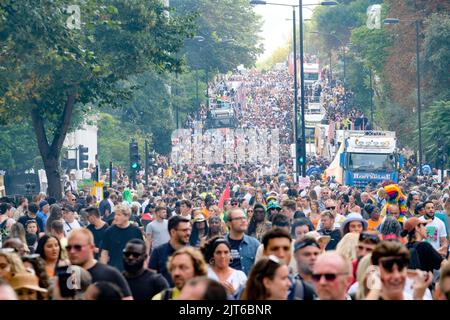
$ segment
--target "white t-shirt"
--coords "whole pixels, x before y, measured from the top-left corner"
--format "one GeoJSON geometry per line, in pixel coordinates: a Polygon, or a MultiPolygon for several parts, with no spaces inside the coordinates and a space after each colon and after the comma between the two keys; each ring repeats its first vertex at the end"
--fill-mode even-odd
{"type": "MultiPolygon", "coordinates": [[[[234,270],[231,275],[230,275],[226,281],[230,283],[234,288],[236,294],[236,291],[240,288],[245,286],[247,279],[247,277],[243,271],[239,270],[234,270]]],[[[220,281],[218,277],[212,268],[208,266],[208,272],[207,274],[208,278],[218,281],[220,281]]]]}
{"type": "MultiPolygon", "coordinates": [[[[413,293],[414,295],[413,285],[414,281],[410,278],[406,278],[406,280],[405,287],[403,292],[405,300],[413,300],[413,293]]],[[[355,282],[349,289],[347,293],[350,295],[356,294],[358,290],[359,286],[359,282],[355,282]]],[[[431,291],[427,288],[424,294],[423,300],[433,300],[432,296],[431,291]]]]}
{"type": "MultiPolygon", "coordinates": [[[[438,218],[434,216],[434,219],[426,225],[427,233],[427,242],[429,242],[437,251],[440,247],[440,238],[442,237],[446,237],[447,233],[445,228],[445,224],[438,218]]],[[[423,215],[420,219],[420,220],[425,221],[427,221],[423,215]]]]}
{"type": "Polygon", "coordinates": [[[65,221],[64,220],[63,226],[65,234],[66,238],[70,232],[74,229],[82,228],[81,227],[81,226],[78,221],[79,220],[74,220],[73,222],[69,223],[65,221]]]}

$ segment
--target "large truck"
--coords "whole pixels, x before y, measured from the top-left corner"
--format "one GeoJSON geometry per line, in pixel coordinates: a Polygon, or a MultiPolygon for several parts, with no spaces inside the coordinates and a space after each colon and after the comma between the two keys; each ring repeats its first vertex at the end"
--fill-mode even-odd
{"type": "Polygon", "coordinates": [[[319,80],[320,72],[320,68],[318,63],[306,63],[305,61],[304,66],[304,82],[305,86],[310,86],[312,85],[319,80]]]}
{"type": "Polygon", "coordinates": [[[387,131],[358,131],[346,130],[343,134],[343,145],[338,153],[340,167],[342,171],[342,181],[344,185],[355,186],[363,188],[368,184],[372,182],[379,183],[386,180],[391,181],[398,182],[399,160],[397,152],[396,139],[395,132],[387,131]]]}

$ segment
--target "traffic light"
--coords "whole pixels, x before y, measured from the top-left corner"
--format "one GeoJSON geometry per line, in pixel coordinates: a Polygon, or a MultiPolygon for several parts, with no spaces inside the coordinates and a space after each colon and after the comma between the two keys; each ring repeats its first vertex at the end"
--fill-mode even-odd
{"type": "Polygon", "coordinates": [[[79,147],[79,167],[80,171],[82,169],[88,168],[88,163],[87,161],[89,157],[88,156],[88,147],[83,147],[85,146],[81,145],[79,147]]]}
{"type": "Polygon", "coordinates": [[[140,163],[139,148],[137,143],[135,142],[131,142],[130,145],[130,166],[132,171],[135,172],[139,170],[140,168],[140,163]]]}
{"type": "Polygon", "coordinates": [[[303,149],[302,140],[300,139],[297,140],[296,149],[296,157],[299,164],[303,164],[305,161],[303,154],[303,149]]]}

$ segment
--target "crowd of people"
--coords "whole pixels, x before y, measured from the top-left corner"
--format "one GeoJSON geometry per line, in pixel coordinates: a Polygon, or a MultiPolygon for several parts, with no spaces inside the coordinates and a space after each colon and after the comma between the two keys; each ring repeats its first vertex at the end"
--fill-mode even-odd
{"type": "MultiPolygon", "coordinates": [[[[281,170],[274,174],[263,174],[257,164],[197,165],[174,166],[166,156],[157,155],[146,185],[143,173],[139,173],[135,184],[122,169],[102,175],[101,181],[108,182],[111,173],[113,182],[100,196],[89,189],[79,189],[74,176],[70,176],[64,184],[64,193],[59,200],[42,193],[32,197],[0,198],[0,299],[23,300],[261,300],[450,300],[450,272],[448,234],[450,223],[450,179],[437,183],[431,179],[418,176],[411,162],[397,184],[391,181],[367,184],[364,190],[314,178],[307,185],[295,183],[288,169],[289,146],[292,142],[292,93],[291,76],[283,70],[262,72],[256,71],[231,76],[228,80],[243,83],[238,91],[229,89],[222,80],[217,86],[219,98],[239,96],[239,120],[243,128],[280,128],[281,170]]],[[[329,87],[325,84],[311,88],[314,94],[319,91],[330,121],[346,125],[345,118],[361,129],[367,129],[367,123],[361,113],[353,112],[347,103],[352,95],[341,86],[329,87]]],[[[307,158],[313,165],[326,166],[322,158],[307,158]]],[[[203,108],[200,117],[192,117],[192,122],[206,116],[207,110],[203,108]]]]}
{"type": "Polygon", "coordinates": [[[403,181],[398,184],[368,185],[365,190],[315,181],[308,187],[301,188],[289,181],[251,179],[237,169],[228,175],[221,168],[205,172],[203,168],[174,171],[168,178],[162,169],[151,177],[151,183],[143,188],[141,181],[135,189],[119,175],[112,188],[105,188],[103,200],[99,201],[86,190],[67,190],[60,201],[41,194],[31,199],[1,199],[0,212],[1,247],[0,252],[0,299],[41,300],[87,299],[94,300],[133,299],[137,300],[166,299],[322,300],[367,299],[398,300],[449,299],[450,279],[448,256],[448,227],[450,223],[449,183],[429,185],[403,181]]]}

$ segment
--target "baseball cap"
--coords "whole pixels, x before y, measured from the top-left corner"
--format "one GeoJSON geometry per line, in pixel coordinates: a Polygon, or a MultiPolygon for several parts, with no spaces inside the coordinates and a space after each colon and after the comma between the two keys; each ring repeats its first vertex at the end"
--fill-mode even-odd
{"type": "Polygon", "coordinates": [[[407,220],[404,225],[404,228],[403,228],[405,231],[410,232],[414,230],[416,226],[420,224],[420,223],[424,223],[426,224],[432,221],[430,220],[423,220],[416,217],[412,217],[408,219],[407,220]]]}
{"type": "Polygon", "coordinates": [[[44,200],[42,200],[39,204],[39,208],[40,210],[45,206],[49,204],[48,201],[44,200]]]}

